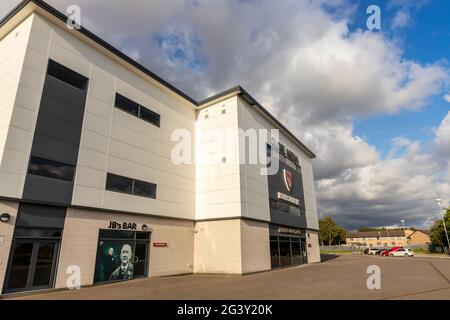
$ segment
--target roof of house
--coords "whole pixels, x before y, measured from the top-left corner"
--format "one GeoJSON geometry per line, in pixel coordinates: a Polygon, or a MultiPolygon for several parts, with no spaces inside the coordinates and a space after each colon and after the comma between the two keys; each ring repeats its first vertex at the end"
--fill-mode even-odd
{"type": "Polygon", "coordinates": [[[351,233],[347,234],[346,238],[361,238],[382,237],[404,237],[406,233],[402,230],[380,230],[378,231],[368,231],[351,233]]]}
{"type": "MultiPolygon", "coordinates": [[[[210,102],[221,98],[227,95],[234,94],[240,95],[250,102],[252,106],[258,108],[260,112],[271,120],[311,158],[316,158],[315,154],[307,147],[292,133],[271,114],[246,91],[240,86],[234,87],[218,94],[203,100],[199,102],[194,99],[184,92],[168,82],[113,46],[85,28],[81,26],[77,29],[74,29],[126,62],[133,67],[147,75],[189,102],[195,106],[200,107],[210,102]]],[[[28,4],[32,3],[49,13],[58,19],[64,22],[68,21],[68,17],[42,0],[23,0],[10,12],[0,21],[0,29],[28,4]]]]}
{"type": "Polygon", "coordinates": [[[431,231],[430,230],[422,229],[416,229],[412,234],[416,233],[417,232],[421,232],[427,235],[430,235],[431,231]]]}

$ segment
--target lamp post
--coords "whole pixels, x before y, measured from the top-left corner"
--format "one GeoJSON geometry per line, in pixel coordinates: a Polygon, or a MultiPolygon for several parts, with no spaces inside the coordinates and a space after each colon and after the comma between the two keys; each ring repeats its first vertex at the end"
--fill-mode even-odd
{"type": "Polygon", "coordinates": [[[441,202],[442,204],[442,199],[439,198],[435,200],[438,204],[439,208],[439,212],[442,216],[443,225],[447,241],[447,254],[449,254],[450,256],[450,243],[448,234],[445,222],[445,218],[443,213],[442,211],[441,202]]]}
{"type": "Polygon", "coordinates": [[[401,222],[402,224],[405,237],[408,249],[409,249],[409,243],[405,230],[405,223],[404,225],[405,220],[403,219],[401,219],[401,222]]]}

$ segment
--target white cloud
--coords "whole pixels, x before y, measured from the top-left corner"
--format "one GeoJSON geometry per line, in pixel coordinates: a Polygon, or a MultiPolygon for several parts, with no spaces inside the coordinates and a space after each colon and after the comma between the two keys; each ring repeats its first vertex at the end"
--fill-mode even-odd
{"type": "Polygon", "coordinates": [[[324,179],[333,178],[339,175],[349,169],[363,167],[369,165],[375,164],[378,159],[378,154],[376,150],[360,137],[352,135],[352,131],[348,126],[332,124],[324,124],[320,126],[310,127],[307,135],[305,135],[303,140],[306,144],[311,146],[314,152],[319,155],[315,162],[315,177],[318,179],[324,179]]]}
{"type": "Polygon", "coordinates": [[[434,200],[438,194],[448,195],[450,191],[450,184],[446,180],[439,177],[440,167],[431,154],[424,154],[419,143],[413,142],[407,149],[405,154],[398,158],[386,160],[379,160],[376,164],[356,169],[351,169],[334,179],[318,181],[318,201],[321,205],[322,211],[335,217],[337,221],[353,228],[364,225],[376,226],[381,225],[392,225],[399,224],[401,219],[405,219],[408,225],[425,226],[436,218],[436,206],[434,200]]]}
{"type": "Polygon", "coordinates": [[[436,132],[436,137],[435,141],[438,147],[438,151],[442,154],[445,155],[450,156],[450,111],[437,129],[436,132]]]}
{"type": "Polygon", "coordinates": [[[450,94],[446,94],[445,96],[444,94],[444,100],[445,100],[450,103],[450,94]]]}
{"type": "Polygon", "coordinates": [[[392,28],[402,28],[408,25],[408,24],[410,20],[410,16],[409,12],[401,10],[397,12],[392,23],[392,28]]]}
{"type": "MultiPolygon", "coordinates": [[[[83,23],[108,41],[139,58],[140,62],[198,99],[239,84],[245,87],[318,154],[318,158],[315,162],[316,177],[320,178],[317,189],[319,208],[325,213],[333,215],[346,226],[395,224],[403,217],[418,225],[426,222],[431,210],[429,202],[437,192],[448,192],[448,183],[442,163],[416,142],[397,139],[388,157],[382,159],[376,149],[362,138],[354,135],[352,130],[355,117],[397,113],[403,110],[416,110],[424,107],[430,97],[441,94],[445,81],[449,80],[449,71],[438,63],[424,65],[404,58],[401,47],[382,33],[374,33],[366,30],[364,25],[357,31],[349,31],[348,21],[355,8],[345,0],[325,1],[289,0],[277,3],[255,0],[238,1],[192,0],[176,1],[154,0],[134,0],[132,6],[124,6],[122,0],[95,1],[79,0],[53,0],[49,2],[63,11],[67,4],[81,5],[83,23]],[[178,49],[185,50],[190,62],[197,54],[203,57],[205,66],[194,73],[189,63],[174,63],[166,53],[178,50],[177,43],[160,45],[154,38],[169,33],[194,35],[198,40],[193,48],[189,39],[180,43],[178,49]],[[324,4],[340,7],[338,16],[323,8],[324,4]]],[[[448,125],[445,121],[436,131],[436,145],[442,150],[447,149],[448,125]]],[[[414,1],[394,0],[392,5],[404,7],[405,13],[412,8],[414,1]]],[[[406,22],[406,16],[398,16],[399,26],[406,22]]]]}

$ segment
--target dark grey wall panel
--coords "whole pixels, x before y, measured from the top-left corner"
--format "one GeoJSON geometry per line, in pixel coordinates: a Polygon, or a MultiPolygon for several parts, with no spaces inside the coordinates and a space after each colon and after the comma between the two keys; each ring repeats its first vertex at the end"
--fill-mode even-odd
{"type": "Polygon", "coordinates": [[[301,216],[296,216],[288,214],[279,213],[273,212],[271,209],[271,223],[282,225],[295,227],[300,228],[305,228],[307,227],[306,222],[306,218],[301,216]]]}
{"type": "Polygon", "coordinates": [[[62,141],[76,145],[79,145],[81,131],[81,127],[57,119],[43,114],[41,114],[35,130],[35,134],[50,137],[56,138],[62,141]]]}
{"type": "MultiPolygon", "coordinates": [[[[62,81],[51,76],[47,76],[46,81],[44,87],[43,95],[54,98],[55,99],[79,109],[84,110],[85,91],[74,87],[62,81]]],[[[45,111],[45,105],[44,108],[45,111]]]]}
{"type": "MultiPolygon", "coordinates": [[[[268,181],[269,195],[270,199],[277,200],[278,191],[282,193],[300,200],[300,204],[297,209],[299,213],[295,215],[290,213],[282,212],[273,209],[271,204],[270,211],[270,217],[271,223],[296,227],[301,228],[306,228],[306,217],[303,184],[301,169],[295,170],[291,167],[287,165],[284,161],[280,160],[278,173],[274,175],[268,175],[268,181]],[[293,181],[292,190],[290,191],[286,188],[283,173],[283,169],[287,169],[292,173],[293,181]]],[[[282,200],[278,200],[287,205],[290,204],[282,200]]]]}
{"type": "MultiPolygon", "coordinates": [[[[88,79],[52,61],[49,61],[49,69],[52,75],[47,74],[45,81],[31,152],[31,156],[58,162],[76,167],[78,157],[84,114],[88,79]],[[78,87],[73,84],[84,84],[78,87]]],[[[43,172],[38,170],[27,175],[24,188],[23,199],[62,205],[67,205],[71,203],[73,188],[73,181],[65,181],[56,178],[60,176],[44,177],[43,172]]]]}
{"type": "Polygon", "coordinates": [[[35,201],[60,205],[66,205],[71,203],[72,194],[73,190],[73,182],[55,179],[34,175],[27,174],[26,181],[23,198],[24,200],[35,201]]]}
{"type": "Polygon", "coordinates": [[[64,224],[66,213],[66,208],[62,207],[49,206],[43,205],[21,203],[19,207],[17,220],[16,225],[18,227],[31,227],[54,228],[64,228],[64,224]]]}
{"type": "Polygon", "coordinates": [[[33,146],[32,156],[56,161],[72,165],[76,165],[78,153],[79,145],[71,144],[55,138],[46,137],[48,136],[35,135],[33,146]]]}
{"type": "Polygon", "coordinates": [[[40,114],[48,115],[54,118],[77,126],[83,121],[84,111],[80,109],[64,103],[58,100],[51,97],[43,96],[41,104],[45,107],[41,111],[40,109],[40,114]],[[61,107],[62,103],[65,106],[61,107]]]}

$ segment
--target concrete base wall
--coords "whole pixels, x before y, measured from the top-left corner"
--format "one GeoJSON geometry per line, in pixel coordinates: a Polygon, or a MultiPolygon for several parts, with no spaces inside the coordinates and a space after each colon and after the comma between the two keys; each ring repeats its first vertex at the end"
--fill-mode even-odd
{"type": "Polygon", "coordinates": [[[318,232],[316,231],[312,231],[308,230],[306,233],[310,235],[306,237],[307,248],[308,262],[309,263],[317,263],[321,262],[320,251],[318,232]]]}
{"type": "Polygon", "coordinates": [[[270,270],[271,266],[270,252],[269,229],[268,223],[259,222],[247,220],[241,220],[241,233],[242,255],[242,273],[247,273],[270,270]]]}
{"type": "Polygon", "coordinates": [[[226,220],[198,222],[196,224],[194,259],[194,273],[215,273],[238,274],[242,274],[241,238],[241,219],[235,219],[233,220],[226,220]]]}
{"type": "Polygon", "coordinates": [[[160,276],[193,273],[194,237],[194,222],[148,217],[137,215],[128,215],[90,211],[77,209],[68,209],[65,224],[56,282],[56,288],[64,288],[70,275],[66,273],[68,267],[72,265],[79,266],[81,270],[81,285],[93,285],[99,229],[108,229],[110,221],[115,221],[120,223],[129,222],[137,224],[137,230],[142,230],[142,225],[146,224],[151,232],[151,238],[149,272],[149,276],[160,276]],[[167,243],[167,247],[153,247],[153,242],[162,242],[167,243]]]}
{"type": "Polygon", "coordinates": [[[242,274],[260,271],[271,270],[270,259],[269,228],[268,223],[249,221],[251,220],[235,219],[233,220],[228,220],[197,222],[196,226],[194,268],[194,273],[211,273],[242,274]]]}
{"type": "Polygon", "coordinates": [[[11,217],[9,222],[5,223],[0,222],[0,295],[2,291],[5,279],[8,262],[9,253],[11,248],[12,241],[17,214],[18,208],[18,203],[4,201],[0,201],[0,213],[8,213],[11,217]]]}

